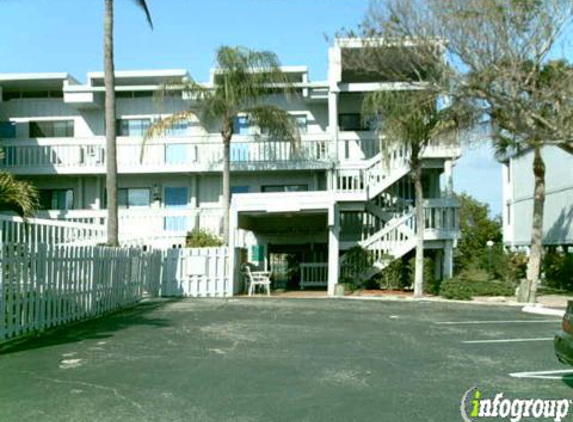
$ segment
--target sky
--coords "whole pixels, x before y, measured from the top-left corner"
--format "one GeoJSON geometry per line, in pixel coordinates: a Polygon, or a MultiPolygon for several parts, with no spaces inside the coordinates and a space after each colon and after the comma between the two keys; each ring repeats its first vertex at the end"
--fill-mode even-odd
{"type": "MultiPolygon", "coordinates": [[[[115,0],[115,64],[117,70],[146,69],[187,69],[196,80],[206,81],[213,63],[213,53],[220,45],[240,45],[254,49],[263,49],[275,52],[284,65],[308,65],[310,80],[326,80],[328,42],[340,28],[352,29],[357,27],[368,8],[368,0],[147,0],[154,22],[154,30],[150,29],[143,14],[132,0],[115,0]]],[[[15,72],[67,72],[83,82],[88,71],[103,70],[103,0],[0,0],[0,41],[0,73],[15,72]]],[[[465,149],[454,170],[454,188],[460,192],[465,191],[490,206],[493,215],[501,212],[501,167],[493,158],[490,146],[485,144],[465,149]]]]}

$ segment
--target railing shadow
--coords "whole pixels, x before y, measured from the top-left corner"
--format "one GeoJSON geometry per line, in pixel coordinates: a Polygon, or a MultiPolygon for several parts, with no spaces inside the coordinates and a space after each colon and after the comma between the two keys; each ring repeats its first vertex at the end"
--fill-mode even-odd
{"type": "Polygon", "coordinates": [[[172,325],[170,319],[154,317],[150,314],[172,303],[180,301],[182,299],[155,299],[137,304],[130,308],[107,314],[97,318],[69,324],[49,329],[43,332],[32,333],[21,338],[10,341],[0,346],[0,356],[9,354],[89,340],[100,340],[113,337],[117,333],[124,329],[136,326],[144,326],[152,328],[164,328],[172,325]]]}
{"type": "Polygon", "coordinates": [[[573,223],[573,204],[568,210],[562,209],[559,216],[545,234],[544,239],[545,242],[549,242],[553,244],[567,244],[567,237],[573,223]]]}

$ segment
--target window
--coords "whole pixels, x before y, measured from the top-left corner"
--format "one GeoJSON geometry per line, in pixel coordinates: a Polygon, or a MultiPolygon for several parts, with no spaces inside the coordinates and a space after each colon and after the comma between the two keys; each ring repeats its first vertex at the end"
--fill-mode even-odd
{"type": "Polygon", "coordinates": [[[16,136],[16,127],[15,123],[11,122],[0,122],[0,138],[15,138],[16,136]]]}
{"type": "Polygon", "coordinates": [[[341,131],[359,131],[363,129],[362,121],[360,113],[346,113],[344,114],[339,114],[339,126],[341,131]]]}
{"type": "Polygon", "coordinates": [[[234,123],[233,132],[236,134],[243,135],[247,135],[250,133],[249,126],[249,121],[248,116],[236,116],[234,119],[234,123]]]}
{"type": "Polygon", "coordinates": [[[250,188],[246,185],[243,185],[239,186],[231,186],[231,187],[230,191],[232,196],[234,194],[249,193],[250,188]]]}
{"type": "Polygon", "coordinates": [[[181,121],[174,123],[168,130],[167,128],[166,135],[169,136],[184,136],[189,135],[190,127],[192,126],[190,122],[186,121],[181,121]]]}
{"type": "Polygon", "coordinates": [[[40,189],[39,192],[40,205],[40,209],[45,210],[69,210],[74,209],[74,194],[73,189],[40,189]]]}
{"type": "Polygon", "coordinates": [[[66,120],[64,121],[30,121],[30,137],[35,138],[67,137],[74,137],[74,120],[66,120]]]}
{"type": "Polygon", "coordinates": [[[151,118],[143,118],[141,119],[117,119],[117,130],[118,136],[131,137],[143,137],[145,134],[151,123],[151,118]]]}
{"type": "Polygon", "coordinates": [[[151,203],[151,193],[149,188],[128,188],[126,189],[118,189],[118,206],[121,208],[142,208],[149,207],[151,203]]]}
{"type": "Polygon", "coordinates": [[[302,134],[306,134],[307,132],[307,116],[305,115],[293,115],[292,117],[295,125],[300,133],[302,134]]]}
{"type": "MultiPolygon", "coordinates": [[[[149,207],[151,203],[151,192],[150,188],[119,188],[118,191],[118,208],[140,208],[149,207]]],[[[106,209],[107,205],[107,191],[104,191],[103,205],[106,209]]]]}
{"type": "Polygon", "coordinates": [[[299,184],[301,185],[268,185],[262,186],[262,192],[299,192],[308,191],[308,185],[304,184],[299,184]]]}

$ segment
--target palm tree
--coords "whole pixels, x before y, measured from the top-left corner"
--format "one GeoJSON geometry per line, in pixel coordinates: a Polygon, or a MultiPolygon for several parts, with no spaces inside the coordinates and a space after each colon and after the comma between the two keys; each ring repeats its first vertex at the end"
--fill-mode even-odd
{"type": "Polygon", "coordinates": [[[38,195],[37,191],[32,184],[26,181],[15,179],[10,173],[0,172],[0,209],[13,211],[25,218],[31,215],[34,210],[38,208],[38,195]]]}
{"type": "Polygon", "coordinates": [[[249,124],[259,127],[264,136],[291,141],[296,140],[296,131],[292,120],[287,112],[279,107],[264,103],[269,94],[276,93],[278,89],[289,94],[291,87],[286,74],[281,70],[279,60],[274,53],[266,51],[255,51],[240,47],[222,46],[216,52],[216,71],[212,87],[207,88],[191,80],[183,86],[166,86],[164,92],[185,90],[190,98],[195,99],[191,108],[156,122],[149,130],[144,141],[164,133],[177,122],[186,121],[195,116],[208,127],[216,127],[221,135],[223,143],[223,232],[224,242],[228,245],[229,235],[230,173],[230,146],[235,130],[234,123],[236,117],[243,114],[249,118],[249,124]]]}
{"type": "Polygon", "coordinates": [[[387,92],[379,91],[366,94],[363,104],[363,114],[368,117],[381,116],[382,120],[378,119],[379,123],[377,128],[382,152],[386,153],[397,145],[405,145],[410,152],[409,163],[415,192],[416,238],[414,296],[419,297],[423,296],[424,252],[424,236],[425,220],[423,203],[424,199],[422,185],[422,156],[425,148],[433,141],[438,140],[442,142],[457,142],[457,131],[471,125],[474,114],[468,105],[452,104],[442,109],[438,109],[435,92],[420,91],[401,91],[387,92]]]}
{"type": "MultiPolygon", "coordinates": [[[[104,31],[104,73],[105,95],[106,159],[106,184],[108,216],[107,227],[107,243],[111,246],[119,246],[118,229],[118,209],[117,186],[117,163],[116,140],[116,115],[114,61],[113,54],[114,49],[113,42],[114,6],[114,0],[105,0],[104,31]]],[[[132,0],[145,12],[149,25],[153,28],[151,16],[145,0],[132,0]]]]}

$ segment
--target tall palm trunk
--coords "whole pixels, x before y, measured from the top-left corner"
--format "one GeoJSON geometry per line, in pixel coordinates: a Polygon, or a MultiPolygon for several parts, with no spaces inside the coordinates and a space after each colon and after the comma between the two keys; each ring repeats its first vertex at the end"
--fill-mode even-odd
{"type": "Polygon", "coordinates": [[[230,219],[230,148],[231,138],[232,137],[225,133],[223,135],[223,239],[225,244],[231,247],[233,245],[229,245],[230,219]]]}
{"type": "Polygon", "coordinates": [[[415,196],[416,238],[415,263],[414,293],[414,297],[423,297],[424,271],[424,234],[425,224],[423,200],[422,175],[421,161],[417,158],[412,158],[411,163],[412,171],[412,175],[414,183],[415,196]]]}
{"type": "Polygon", "coordinates": [[[105,0],[104,31],[104,73],[105,95],[105,121],[106,143],[106,174],[107,208],[108,212],[107,225],[107,243],[111,246],[118,246],[118,206],[117,183],[117,164],[116,141],[116,125],[115,82],[113,52],[113,6],[114,8],[113,0],[105,0]]]}
{"type": "Polygon", "coordinates": [[[541,153],[541,148],[537,146],[534,150],[534,158],[533,165],[534,181],[533,223],[532,228],[530,250],[527,272],[527,278],[529,286],[528,302],[536,302],[537,285],[539,278],[542,255],[543,221],[544,215],[545,193],[545,165],[541,153]]]}

